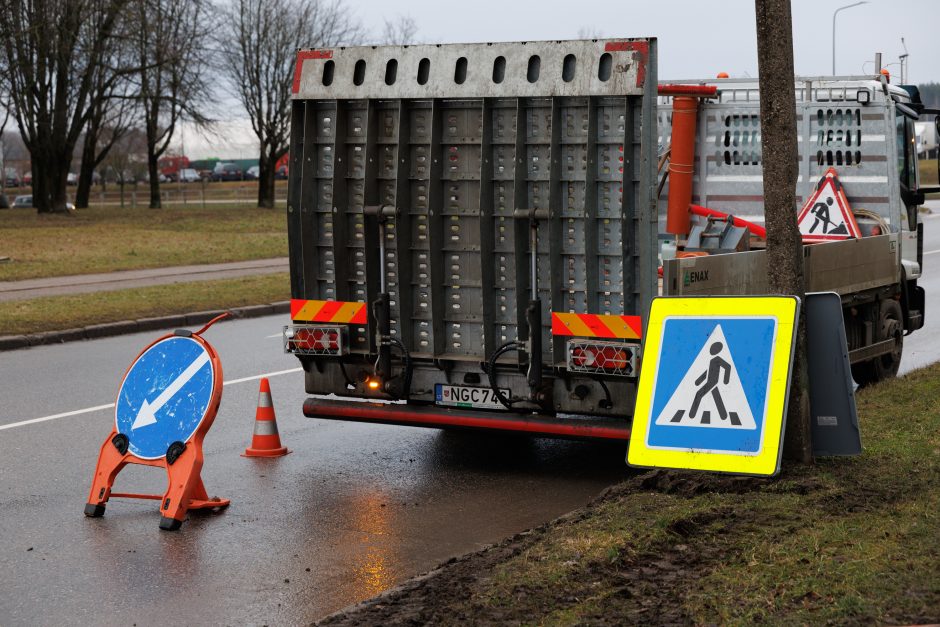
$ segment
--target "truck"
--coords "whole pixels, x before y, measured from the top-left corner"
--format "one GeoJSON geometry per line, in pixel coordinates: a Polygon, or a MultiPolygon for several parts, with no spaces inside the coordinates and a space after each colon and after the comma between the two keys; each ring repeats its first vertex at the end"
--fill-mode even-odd
{"type": "MultiPolygon", "coordinates": [[[[656,295],[766,294],[766,264],[758,231],[763,218],[758,87],[754,81],[723,79],[658,84],[656,38],[569,41],[362,47],[300,50],[293,81],[287,210],[291,287],[291,324],[284,327],[284,349],[298,358],[305,372],[304,415],[320,418],[443,428],[490,429],[553,437],[628,440],[641,361],[644,318],[656,295]],[[693,167],[680,185],[672,149],[673,105],[682,94],[696,98],[693,167]],[[667,233],[666,205],[685,187],[686,205],[710,209],[689,217],[686,233],[667,233]]],[[[922,233],[916,206],[923,200],[911,138],[921,107],[914,92],[869,76],[796,80],[801,161],[797,194],[805,201],[828,168],[836,168],[851,206],[857,206],[859,237],[804,247],[808,290],[839,292],[843,302],[854,373],[861,384],[895,375],[905,335],[923,326],[922,233]]]]}

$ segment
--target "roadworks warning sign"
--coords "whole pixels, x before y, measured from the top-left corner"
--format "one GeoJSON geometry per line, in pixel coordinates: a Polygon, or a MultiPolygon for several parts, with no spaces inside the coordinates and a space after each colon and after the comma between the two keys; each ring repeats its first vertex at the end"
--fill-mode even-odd
{"type": "Polygon", "coordinates": [[[627,463],[637,466],[709,470],[742,474],[771,475],[778,471],[799,299],[792,297],[714,297],[706,298],[658,298],[652,302],[627,463]]]}
{"type": "Polygon", "coordinates": [[[829,168],[817,184],[815,191],[804,204],[798,215],[798,225],[803,242],[815,242],[836,241],[860,237],[860,231],[848,202],[845,192],[834,168],[829,168]]]}

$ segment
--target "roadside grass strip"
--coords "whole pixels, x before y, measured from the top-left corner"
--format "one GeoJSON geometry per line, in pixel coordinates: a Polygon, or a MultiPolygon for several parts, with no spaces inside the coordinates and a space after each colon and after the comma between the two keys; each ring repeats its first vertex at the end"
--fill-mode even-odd
{"type": "Polygon", "coordinates": [[[223,204],[206,206],[172,206],[157,210],[143,208],[97,207],[77,210],[76,215],[38,215],[34,209],[13,209],[0,211],[0,255],[13,260],[0,265],[0,281],[8,281],[113,271],[264,259],[287,256],[286,213],[283,209],[261,209],[223,204]]]}
{"type": "Polygon", "coordinates": [[[282,301],[290,298],[289,273],[271,274],[213,281],[189,282],[95,293],[40,298],[20,301],[0,302],[0,335],[19,335],[76,328],[96,324],[200,311],[223,309],[282,301]]]}
{"type": "Polygon", "coordinates": [[[543,624],[880,624],[920,624],[940,622],[940,368],[939,364],[858,392],[857,399],[865,451],[859,458],[824,458],[811,467],[787,464],[777,479],[735,477],[661,470],[634,475],[583,509],[477,554],[456,560],[432,574],[365,606],[327,620],[326,624],[378,623],[403,617],[417,622],[543,624]]]}
{"type": "Polygon", "coordinates": [[[636,622],[788,622],[817,624],[824,622],[930,623],[940,619],[940,364],[857,393],[865,453],[859,458],[823,458],[813,467],[786,465],[779,480],[738,479],[690,473],[656,472],[629,480],[618,489],[623,492],[598,503],[584,520],[551,529],[541,541],[499,567],[479,597],[489,605],[516,604],[520,598],[535,601],[531,616],[542,616],[546,624],[602,620],[614,616],[636,622]]]}

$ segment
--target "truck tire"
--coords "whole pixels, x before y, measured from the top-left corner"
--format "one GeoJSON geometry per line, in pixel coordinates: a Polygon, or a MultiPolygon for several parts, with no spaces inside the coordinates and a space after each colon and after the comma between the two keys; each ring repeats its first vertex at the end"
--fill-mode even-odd
{"type": "Polygon", "coordinates": [[[901,360],[903,348],[903,314],[899,303],[892,299],[887,299],[880,302],[878,320],[873,339],[877,342],[891,338],[895,338],[895,345],[893,350],[872,360],[855,364],[851,367],[853,379],[861,388],[896,376],[901,360]]]}

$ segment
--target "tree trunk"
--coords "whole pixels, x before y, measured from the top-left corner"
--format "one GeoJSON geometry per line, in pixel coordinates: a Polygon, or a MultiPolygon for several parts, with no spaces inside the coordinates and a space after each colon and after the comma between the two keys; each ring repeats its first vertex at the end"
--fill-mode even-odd
{"type": "Polygon", "coordinates": [[[162,208],[159,181],[158,159],[151,149],[148,152],[148,168],[150,195],[150,201],[149,208],[156,209],[162,208]]]}
{"type": "MultiPolygon", "coordinates": [[[[790,0],[755,0],[758,52],[764,196],[767,233],[767,261],[769,285],[772,292],[797,296],[802,300],[805,296],[801,240],[796,219],[795,195],[798,173],[798,158],[791,13],[790,0]]],[[[807,463],[812,462],[812,450],[806,357],[805,314],[801,314],[793,367],[784,445],[784,456],[791,460],[807,463]]]]}
{"type": "Polygon", "coordinates": [[[275,168],[277,160],[276,154],[269,150],[262,149],[259,160],[258,199],[258,208],[274,208],[275,204],[275,168]]]}
{"type": "Polygon", "coordinates": [[[93,179],[93,175],[95,163],[95,142],[92,138],[98,134],[90,130],[86,133],[83,145],[81,162],[75,199],[75,204],[76,208],[87,208],[88,206],[93,179]]]}

